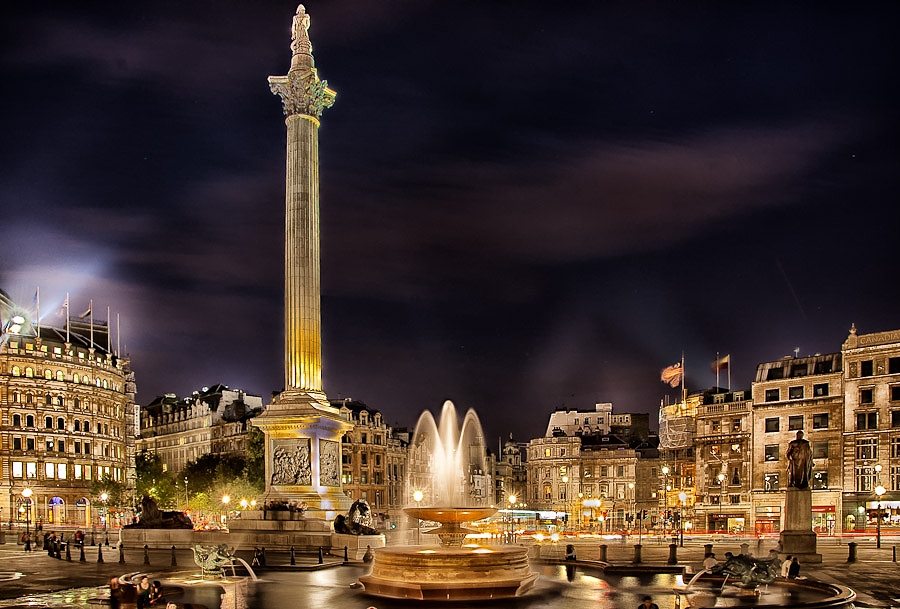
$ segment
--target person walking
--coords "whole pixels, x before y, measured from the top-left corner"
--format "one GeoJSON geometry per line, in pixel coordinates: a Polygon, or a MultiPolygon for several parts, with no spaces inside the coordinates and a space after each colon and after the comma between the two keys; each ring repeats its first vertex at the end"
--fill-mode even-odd
{"type": "Polygon", "coordinates": [[[705,570],[710,570],[716,566],[718,562],[716,558],[715,553],[711,553],[703,560],[703,566],[705,570]]]}
{"type": "Polygon", "coordinates": [[[788,555],[784,561],[781,566],[781,570],[780,574],[783,578],[787,579],[789,575],[789,570],[792,560],[792,556],[788,555]]]}
{"type": "Polygon", "coordinates": [[[651,596],[647,595],[643,597],[643,600],[640,604],[637,609],[659,609],[658,605],[653,602],[651,596]]]}

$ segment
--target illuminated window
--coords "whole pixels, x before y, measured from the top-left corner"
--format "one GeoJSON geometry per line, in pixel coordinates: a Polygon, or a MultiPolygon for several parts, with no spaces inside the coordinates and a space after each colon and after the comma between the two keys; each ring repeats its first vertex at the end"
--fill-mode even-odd
{"type": "Polygon", "coordinates": [[[67,464],[63,463],[59,463],[61,464],[57,464],[57,479],[67,479],[67,464]]]}
{"type": "Polygon", "coordinates": [[[44,378],[48,380],[52,380],[53,378],[52,370],[48,369],[44,369],[44,378]]]}
{"type": "Polygon", "coordinates": [[[12,375],[15,376],[21,376],[21,370],[19,366],[13,366],[12,371],[12,375]]]}
{"type": "Polygon", "coordinates": [[[61,369],[56,372],[56,380],[59,381],[64,381],[65,379],[64,373],[61,369]]]}
{"type": "Polygon", "coordinates": [[[82,479],[82,465],[80,464],[74,464],[73,468],[74,474],[74,478],[79,480],[82,479]]]}
{"type": "Polygon", "coordinates": [[[80,376],[78,373],[74,373],[73,376],[73,382],[76,383],[80,383],[80,376]]]}
{"type": "Polygon", "coordinates": [[[55,474],[56,470],[54,463],[45,463],[45,478],[55,478],[55,474]]]}
{"type": "Polygon", "coordinates": [[[14,461],[12,464],[12,474],[14,478],[23,478],[23,462],[14,461]]]}
{"type": "Polygon", "coordinates": [[[25,376],[28,378],[33,378],[34,376],[34,369],[30,367],[26,367],[25,372],[25,376]]]}
{"type": "Polygon", "coordinates": [[[37,466],[37,462],[25,462],[25,470],[26,478],[32,479],[36,478],[37,466]]]}

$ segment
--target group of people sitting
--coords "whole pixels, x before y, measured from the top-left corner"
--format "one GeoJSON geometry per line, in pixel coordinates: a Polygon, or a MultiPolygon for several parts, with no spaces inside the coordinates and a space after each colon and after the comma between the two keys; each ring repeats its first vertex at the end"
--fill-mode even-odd
{"type": "Polygon", "coordinates": [[[162,609],[177,609],[177,604],[166,601],[160,581],[155,580],[151,583],[147,576],[142,576],[136,586],[131,583],[121,581],[117,576],[110,581],[110,604],[114,609],[124,605],[135,604],[138,609],[147,609],[151,607],[158,607],[162,609]]]}

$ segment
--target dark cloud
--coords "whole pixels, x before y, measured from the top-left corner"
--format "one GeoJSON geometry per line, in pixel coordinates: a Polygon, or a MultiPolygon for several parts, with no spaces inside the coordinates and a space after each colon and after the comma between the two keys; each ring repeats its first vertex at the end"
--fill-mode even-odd
{"type": "MultiPolygon", "coordinates": [[[[884,6],[820,7],[814,13],[784,4],[685,6],[637,2],[551,7],[540,3],[345,1],[308,5],[317,67],[339,94],[320,127],[325,388],[329,395],[359,398],[382,410],[390,422],[410,426],[423,408],[438,409],[445,398],[478,409],[490,436],[541,434],[550,409],[612,400],[618,410],[652,412],[665,392],[658,370],[685,355],[692,390],[714,384],[707,366],[717,352],[732,354],[734,385],[748,386],[756,363],[792,353],[836,350],[852,321],[865,332],[895,328],[892,241],[878,235],[897,222],[896,42],[884,6]]],[[[266,396],[282,385],[283,116],[265,78],[287,70],[292,5],[163,2],[150,5],[19,4],[9,11],[3,27],[0,193],[7,236],[0,246],[0,287],[26,303],[40,284],[44,314],[55,315],[67,291],[74,303],[121,315],[121,339],[134,360],[142,402],[221,381],[266,396]]]]}

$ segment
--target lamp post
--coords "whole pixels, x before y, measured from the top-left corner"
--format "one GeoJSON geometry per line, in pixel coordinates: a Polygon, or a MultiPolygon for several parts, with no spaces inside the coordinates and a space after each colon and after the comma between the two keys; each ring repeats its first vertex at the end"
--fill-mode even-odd
{"type": "Polygon", "coordinates": [[[578,496],[577,508],[579,512],[577,522],[577,531],[582,530],[583,512],[584,508],[583,501],[583,493],[579,491],[578,496]]]}
{"type": "Polygon", "coordinates": [[[229,495],[225,493],[221,500],[225,508],[225,513],[223,518],[222,523],[227,530],[228,524],[228,507],[231,499],[229,495]]]}
{"type": "Polygon", "coordinates": [[[185,497],[185,511],[186,513],[190,511],[189,504],[188,478],[189,477],[185,477],[184,479],[185,497]]]}
{"type": "MultiPolygon", "coordinates": [[[[663,466],[661,470],[664,476],[664,485],[663,489],[664,497],[664,508],[663,512],[664,522],[667,522],[668,518],[668,493],[670,489],[668,481],[668,478],[670,470],[668,466],[663,466]]],[[[664,532],[667,527],[668,526],[664,526],[664,532]]]]}
{"type": "MultiPolygon", "coordinates": [[[[423,497],[423,493],[420,489],[413,492],[413,498],[416,503],[416,507],[418,508],[423,497]]],[[[421,525],[421,519],[417,517],[417,530],[416,541],[417,545],[420,545],[421,525]]]]}
{"type": "Polygon", "coordinates": [[[33,490],[27,487],[21,493],[25,501],[26,513],[26,535],[30,536],[30,514],[31,498],[33,494],[33,490]]]}
{"type": "MultiPolygon", "coordinates": [[[[633,482],[628,483],[628,487],[630,495],[632,524],[636,518],[636,507],[635,486],[633,482]]],[[[633,529],[633,524],[631,528],[633,529]]]]}
{"type": "Polygon", "coordinates": [[[512,543],[514,533],[513,526],[513,511],[514,505],[517,499],[516,495],[513,494],[508,497],[509,509],[508,511],[509,533],[507,537],[507,543],[512,543]]]}
{"type": "Polygon", "coordinates": [[[876,546],[879,550],[881,547],[881,530],[882,510],[881,497],[886,493],[886,488],[880,484],[875,487],[875,493],[878,501],[876,519],[877,517],[876,526],[876,537],[877,541],[876,546]]]}
{"type": "Polygon", "coordinates": [[[684,547],[684,509],[687,496],[688,495],[684,492],[679,493],[679,497],[681,504],[679,510],[679,523],[680,547],[684,547]]]}
{"type": "Polygon", "coordinates": [[[566,531],[568,528],[568,485],[569,479],[567,475],[562,476],[563,488],[564,517],[566,525],[566,531]]]}
{"type": "MultiPolygon", "coordinates": [[[[723,504],[724,498],[724,483],[726,476],[725,474],[720,472],[717,477],[720,487],[720,513],[723,513],[724,508],[723,504]]],[[[727,527],[727,519],[726,521],[726,529],[727,527]]]]}
{"type": "Polygon", "coordinates": [[[105,545],[109,547],[108,527],[108,523],[109,513],[107,505],[107,501],[109,496],[105,491],[99,495],[104,507],[104,523],[105,545]]]}

